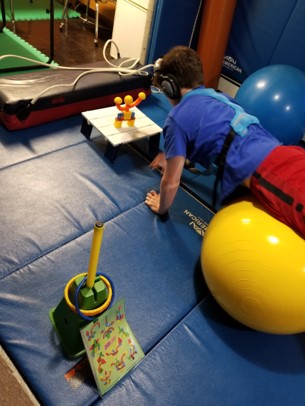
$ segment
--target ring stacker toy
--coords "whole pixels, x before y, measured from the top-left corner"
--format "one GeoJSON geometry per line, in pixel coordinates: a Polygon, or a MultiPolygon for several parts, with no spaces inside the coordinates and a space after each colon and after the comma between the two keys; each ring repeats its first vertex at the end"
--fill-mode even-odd
{"type": "Polygon", "coordinates": [[[85,325],[107,309],[113,301],[114,291],[111,280],[105,275],[97,271],[98,260],[104,231],[104,223],[97,221],[94,226],[93,238],[88,269],[88,273],[82,273],[72,277],[65,287],[64,292],[64,297],[57,307],[51,309],[49,313],[50,319],[63,347],[65,353],[68,357],[73,359],[82,355],[85,351],[82,339],[80,333],[80,329],[85,325]]]}

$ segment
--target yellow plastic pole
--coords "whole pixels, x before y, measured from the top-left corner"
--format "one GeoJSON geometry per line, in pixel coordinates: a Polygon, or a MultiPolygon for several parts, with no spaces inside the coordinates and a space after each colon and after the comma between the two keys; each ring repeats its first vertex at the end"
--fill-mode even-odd
{"type": "Polygon", "coordinates": [[[93,288],[95,281],[97,268],[102,240],[104,229],[104,223],[97,221],[94,225],[94,229],[92,241],[91,251],[88,269],[88,273],[87,277],[86,286],[89,288],[93,288]]]}

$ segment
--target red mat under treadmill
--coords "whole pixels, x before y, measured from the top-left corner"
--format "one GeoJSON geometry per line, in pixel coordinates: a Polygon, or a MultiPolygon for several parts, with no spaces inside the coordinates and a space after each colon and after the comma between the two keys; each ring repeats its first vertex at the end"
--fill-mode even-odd
{"type": "MultiPolygon", "coordinates": [[[[7,130],[16,130],[30,127],[78,114],[83,111],[110,106],[114,104],[114,97],[119,96],[123,98],[128,94],[135,98],[141,90],[148,95],[150,91],[151,75],[133,75],[123,76],[116,72],[92,72],[85,74],[89,67],[100,68],[111,68],[103,61],[95,64],[79,66],[82,70],[70,70],[54,69],[39,71],[0,78],[0,122],[7,130]],[[77,80],[82,73],[83,75],[77,80]]],[[[114,61],[118,66],[124,59],[118,59],[114,61]]]]}

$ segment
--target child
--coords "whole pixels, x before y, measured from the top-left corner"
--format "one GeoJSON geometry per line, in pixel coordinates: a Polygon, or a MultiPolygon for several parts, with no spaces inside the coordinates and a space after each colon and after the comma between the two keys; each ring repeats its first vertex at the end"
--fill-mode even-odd
{"type": "Polygon", "coordinates": [[[159,153],[149,166],[154,169],[158,168],[163,171],[159,193],[153,190],[147,194],[145,203],[155,213],[161,215],[168,211],[173,202],[179,186],[182,173],[186,160],[209,167],[215,162],[218,166],[218,177],[221,183],[221,202],[228,201],[237,188],[242,185],[250,189],[252,193],[271,215],[286,224],[305,237],[305,149],[295,146],[285,146],[261,126],[257,118],[248,114],[231,98],[203,86],[203,70],[199,56],[193,49],[183,46],[177,46],[172,49],[160,60],[156,62],[153,84],[160,88],[169,99],[173,107],[169,113],[163,130],[165,152],[159,153]]]}

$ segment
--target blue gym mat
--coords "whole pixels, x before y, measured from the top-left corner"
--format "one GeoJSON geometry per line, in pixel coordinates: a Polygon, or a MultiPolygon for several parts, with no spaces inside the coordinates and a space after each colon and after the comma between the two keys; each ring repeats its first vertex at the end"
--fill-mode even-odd
{"type": "MultiPolygon", "coordinates": [[[[75,117],[35,128],[11,133],[2,130],[0,136],[1,234],[0,259],[0,342],[41,404],[46,405],[173,405],[294,405],[304,405],[304,335],[278,336],[259,333],[240,325],[224,313],[211,297],[203,279],[200,263],[200,252],[204,232],[214,214],[202,202],[202,196],[208,192],[209,185],[199,199],[191,190],[196,178],[186,172],[184,179],[187,191],[182,184],[168,218],[156,217],[144,204],[146,191],[159,186],[160,174],[149,169],[147,159],[131,146],[122,146],[114,163],[110,163],[104,156],[106,141],[94,130],[90,142],[80,134],[81,117],[75,117]],[[87,271],[91,245],[93,225],[96,220],[104,221],[105,229],[98,270],[110,276],[115,286],[116,300],[124,297],[128,322],[145,354],[141,362],[102,398],[98,395],[94,381],[85,359],[70,360],[66,358],[48,316],[49,310],[61,302],[65,285],[74,275],[87,271]]],[[[168,108],[161,95],[151,95],[145,104],[146,114],[162,125],[168,108]]]]}

